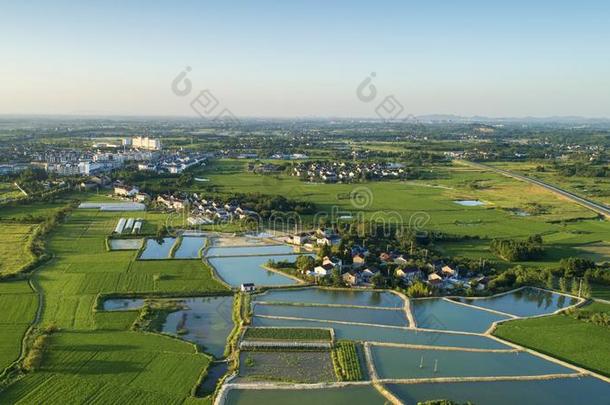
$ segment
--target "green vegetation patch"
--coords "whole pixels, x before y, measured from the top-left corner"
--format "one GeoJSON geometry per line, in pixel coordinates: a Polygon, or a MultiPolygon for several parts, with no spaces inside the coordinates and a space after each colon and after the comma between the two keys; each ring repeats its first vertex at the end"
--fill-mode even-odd
{"type": "Polygon", "coordinates": [[[240,357],[240,364],[238,380],[247,381],[275,381],[309,383],[336,381],[332,363],[331,356],[329,351],[242,351],[240,357]]]}
{"type": "Polygon", "coordinates": [[[594,323],[591,319],[595,313],[610,313],[610,305],[595,303],[577,310],[562,314],[544,317],[506,322],[499,325],[494,334],[499,337],[550,355],[577,365],[605,375],[610,376],[610,353],[607,349],[610,345],[610,327],[594,323]]]}
{"type": "Polygon", "coordinates": [[[335,372],[340,381],[358,381],[363,379],[357,346],[354,342],[342,340],[337,342],[332,352],[332,358],[335,372]]]}
{"type": "Polygon", "coordinates": [[[249,327],[244,334],[244,339],[249,340],[277,340],[300,341],[330,341],[332,337],[330,330],[326,329],[300,328],[271,328],[249,327]]]}

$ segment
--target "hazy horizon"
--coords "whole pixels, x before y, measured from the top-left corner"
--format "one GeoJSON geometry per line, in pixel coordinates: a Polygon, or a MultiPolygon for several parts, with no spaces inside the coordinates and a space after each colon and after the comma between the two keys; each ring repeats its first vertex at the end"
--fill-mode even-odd
{"type": "Polygon", "coordinates": [[[383,1],[379,3],[302,1],[286,3],[269,1],[220,3],[204,1],[173,4],[143,2],[113,3],[28,2],[3,4],[0,29],[3,39],[0,49],[6,60],[0,65],[0,116],[50,116],[198,117],[191,104],[200,91],[207,90],[205,101],[213,100],[217,107],[201,116],[212,118],[224,111],[241,118],[372,119],[380,117],[378,109],[386,97],[393,96],[396,118],[402,119],[412,115],[454,115],[462,117],[527,118],[579,117],[594,119],[610,119],[610,5],[597,0],[576,4],[567,1],[513,2],[502,5],[472,0],[458,4],[443,2],[383,1]],[[188,93],[181,79],[172,91],[172,82],[182,71],[191,84],[188,93]]]}

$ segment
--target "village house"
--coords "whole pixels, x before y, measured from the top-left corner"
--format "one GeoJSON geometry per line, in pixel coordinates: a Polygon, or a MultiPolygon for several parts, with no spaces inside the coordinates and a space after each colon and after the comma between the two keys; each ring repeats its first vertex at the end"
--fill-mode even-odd
{"type": "Polygon", "coordinates": [[[360,253],[358,253],[352,257],[352,267],[355,268],[359,268],[365,265],[366,263],[366,259],[364,255],[360,253]]]}
{"type": "Polygon", "coordinates": [[[120,186],[115,186],[114,189],[114,194],[118,196],[131,198],[138,194],[139,192],[138,188],[134,186],[130,186],[122,185],[120,186]]]}
{"type": "Polygon", "coordinates": [[[376,275],[379,271],[377,269],[371,268],[366,268],[360,273],[360,277],[362,282],[367,284],[371,282],[372,277],[376,275]]]}
{"type": "Polygon", "coordinates": [[[450,266],[446,265],[441,268],[441,275],[445,278],[455,278],[457,275],[457,271],[453,268],[450,266]]]}
{"type": "Polygon", "coordinates": [[[254,283],[244,283],[240,285],[240,291],[245,292],[253,292],[257,289],[256,288],[254,283]]]}
{"type": "Polygon", "coordinates": [[[350,272],[343,273],[342,276],[343,281],[348,285],[353,286],[355,286],[359,284],[359,279],[358,275],[359,274],[354,271],[348,271],[350,272]]]}
{"type": "Polygon", "coordinates": [[[435,273],[432,273],[428,275],[428,277],[427,281],[429,285],[434,286],[440,286],[442,283],[443,282],[442,277],[435,273]]]}

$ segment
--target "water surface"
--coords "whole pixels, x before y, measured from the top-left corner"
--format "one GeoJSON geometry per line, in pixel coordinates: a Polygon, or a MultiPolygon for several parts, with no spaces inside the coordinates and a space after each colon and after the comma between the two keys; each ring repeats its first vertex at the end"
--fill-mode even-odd
{"type": "Polygon", "coordinates": [[[141,308],[144,303],[144,299],[128,298],[105,299],[102,306],[104,311],[132,310],[141,308]]]}
{"type": "Polygon", "coordinates": [[[376,369],[380,378],[396,378],[400,379],[415,378],[468,377],[493,376],[521,376],[555,374],[572,374],[573,370],[545,360],[531,354],[520,352],[497,353],[438,350],[416,350],[391,347],[374,346],[371,348],[376,369]]]}
{"type": "Polygon", "coordinates": [[[265,246],[252,246],[230,247],[212,247],[206,251],[206,256],[210,257],[244,256],[251,255],[270,255],[291,254],[295,253],[295,249],[291,246],[287,245],[267,245],[265,246]]]}
{"type": "Polygon", "coordinates": [[[602,404],[608,405],[610,396],[610,384],[592,377],[585,377],[581,378],[570,378],[535,381],[474,382],[410,384],[388,384],[387,388],[406,404],[414,404],[430,400],[449,398],[453,401],[463,403],[470,401],[477,405],[545,404],[561,405],[602,404]]]}
{"type": "Polygon", "coordinates": [[[207,239],[203,237],[188,236],[184,236],[182,240],[180,247],[175,251],[174,258],[181,259],[196,259],[200,257],[200,251],[203,247],[207,239]]]}
{"type": "Polygon", "coordinates": [[[220,359],[223,355],[227,338],[233,328],[232,313],[233,296],[221,296],[219,297],[207,297],[189,298],[179,299],[187,305],[187,309],[170,313],[161,331],[178,336],[178,330],[182,329],[187,332],[178,337],[200,345],[204,348],[204,351],[213,355],[220,359]]]}
{"type": "Polygon", "coordinates": [[[176,239],[172,237],[166,237],[158,241],[155,239],[146,239],[146,245],[144,250],[140,256],[140,260],[144,260],[165,259],[169,258],[170,251],[176,239]]]}
{"type": "Polygon", "coordinates": [[[142,239],[109,239],[109,243],[111,250],[137,250],[141,248],[143,242],[142,239]]]}
{"type": "Polygon", "coordinates": [[[285,260],[296,260],[296,256],[243,256],[239,257],[220,257],[207,259],[214,268],[220,277],[228,284],[234,287],[238,287],[244,283],[253,283],[259,286],[263,285],[266,286],[289,285],[297,284],[298,281],[279,273],[266,270],[261,267],[270,260],[278,261],[285,260]]]}
{"type": "Polygon", "coordinates": [[[476,206],[480,206],[485,204],[484,202],[477,200],[457,200],[453,202],[459,205],[471,207],[476,206]]]}
{"type": "Polygon", "coordinates": [[[434,299],[411,300],[411,307],[418,327],[428,329],[449,330],[482,333],[486,331],[494,321],[510,318],[474,308],[471,308],[444,300],[445,299],[434,299]]]}
{"type": "Polygon", "coordinates": [[[478,299],[460,298],[459,301],[476,306],[487,308],[523,317],[546,314],[552,313],[562,308],[576,304],[578,300],[558,293],[530,288],[524,289],[500,296],[482,299],[478,299]]]}
{"type": "Polygon", "coordinates": [[[272,290],[260,295],[256,296],[256,300],[270,302],[287,302],[304,303],[325,304],[346,305],[375,306],[393,308],[400,308],[404,307],[404,300],[399,296],[389,292],[367,291],[343,290],[339,290],[316,288],[305,288],[303,289],[279,290],[272,290]]]}
{"type": "Polygon", "coordinates": [[[386,402],[385,398],[371,385],[364,385],[339,388],[296,390],[267,389],[263,390],[239,390],[233,389],[228,392],[225,404],[229,405],[284,405],[288,404],[295,405],[327,404],[340,405],[362,405],[377,404],[381,405],[386,402]]]}

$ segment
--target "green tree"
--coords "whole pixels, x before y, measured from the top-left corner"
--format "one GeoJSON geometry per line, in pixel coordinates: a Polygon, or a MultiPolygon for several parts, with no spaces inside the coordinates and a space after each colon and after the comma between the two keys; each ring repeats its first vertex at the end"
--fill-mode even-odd
{"type": "Polygon", "coordinates": [[[315,260],[313,257],[306,255],[302,255],[297,258],[296,263],[297,270],[298,270],[302,273],[304,273],[309,270],[313,269],[313,268],[315,264],[315,260]]]}
{"type": "Polygon", "coordinates": [[[548,271],[547,273],[545,285],[546,285],[546,288],[551,290],[554,289],[554,277],[552,273],[553,272],[548,271]]]}
{"type": "Polygon", "coordinates": [[[559,280],[559,289],[563,292],[567,292],[568,290],[567,282],[565,277],[560,277],[559,280]]]}

